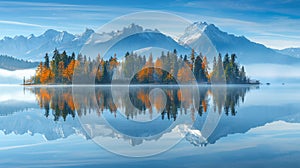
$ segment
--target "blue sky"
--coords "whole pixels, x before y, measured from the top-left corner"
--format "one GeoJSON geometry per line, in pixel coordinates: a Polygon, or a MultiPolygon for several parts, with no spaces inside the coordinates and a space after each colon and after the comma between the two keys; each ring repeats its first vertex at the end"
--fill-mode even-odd
{"type": "Polygon", "coordinates": [[[192,21],[204,21],[214,24],[222,30],[237,35],[243,35],[253,41],[261,43],[273,48],[300,47],[300,0],[275,0],[271,1],[251,0],[247,1],[235,0],[225,0],[221,1],[215,0],[204,1],[180,0],[152,0],[148,1],[140,0],[104,0],[100,1],[94,0],[75,0],[71,1],[65,0],[60,1],[56,0],[48,1],[34,1],[0,1],[0,38],[7,36],[23,35],[27,36],[32,33],[36,35],[42,34],[46,30],[50,28],[56,29],[62,31],[64,30],[73,33],[82,33],[87,28],[91,28],[95,29],[109,21],[117,17],[134,12],[149,10],[157,10],[176,14],[192,21]]]}

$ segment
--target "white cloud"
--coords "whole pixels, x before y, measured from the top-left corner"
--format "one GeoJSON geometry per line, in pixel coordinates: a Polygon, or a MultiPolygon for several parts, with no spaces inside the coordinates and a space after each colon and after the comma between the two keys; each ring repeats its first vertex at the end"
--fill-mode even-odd
{"type": "Polygon", "coordinates": [[[40,27],[40,28],[44,27],[44,26],[37,24],[28,23],[16,21],[2,20],[0,20],[0,24],[5,24],[16,25],[25,26],[36,27],[40,27]]]}
{"type": "Polygon", "coordinates": [[[20,145],[10,146],[2,147],[1,146],[0,151],[6,150],[17,149],[21,148],[30,147],[41,145],[43,143],[36,143],[38,144],[34,144],[20,145]]]}

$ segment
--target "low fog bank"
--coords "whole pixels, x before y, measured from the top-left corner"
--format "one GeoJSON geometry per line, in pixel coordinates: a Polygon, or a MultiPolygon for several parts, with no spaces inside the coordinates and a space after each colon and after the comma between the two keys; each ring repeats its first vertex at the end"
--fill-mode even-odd
{"type": "Polygon", "coordinates": [[[251,79],[255,79],[259,80],[263,83],[268,83],[266,82],[273,83],[281,84],[284,83],[300,83],[300,65],[290,65],[270,64],[252,64],[248,65],[244,65],[247,74],[251,79]]]}

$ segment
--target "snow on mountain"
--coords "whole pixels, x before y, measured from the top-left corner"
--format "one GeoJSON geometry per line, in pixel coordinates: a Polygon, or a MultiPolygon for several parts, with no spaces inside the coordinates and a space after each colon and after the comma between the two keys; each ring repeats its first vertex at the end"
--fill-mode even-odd
{"type": "Polygon", "coordinates": [[[161,48],[170,52],[177,48],[178,54],[190,54],[192,47],[198,53],[208,56],[211,63],[212,58],[220,53],[223,55],[227,53],[236,53],[240,64],[270,63],[283,64],[300,63],[300,59],[286,55],[294,55],[290,52],[297,51],[296,49],[291,49],[283,51],[275,51],[260,44],[253,42],[242,36],[236,36],[222,31],[214,25],[203,22],[195,22],[186,28],[182,35],[175,40],[157,30],[152,30],[146,29],[134,23],[119,30],[114,30],[110,32],[100,32],[95,33],[92,29],[87,29],[82,35],[74,35],[64,31],[60,32],[52,29],[48,30],[40,36],[35,36],[32,34],[27,37],[21,36],[15,36],[14,38],[4,37],[0,42],[0,54],[9,55],[27,60],[42,60],[46,52],[51,54],[55,48],[61,51],[65,50],[69,53],[73,52],[78,53],[80,52],[93,58],[100,54],[106,53],[105,57],[111,57],[116,53],[118,57],[123,57],[127,51],[135,51],[146,48],[161,48]]]}
{"type": "Polygon", "coordinates": [[[49,29],[39,36],[35,36],[32,34],[27,37],[22,36],[15,36],[14,38],[6,37],[0,40],[0,54],[4,55],[8,55],[27,60],[36,60],[41,61],[46,53],[52,53],[55,48],[59,50],[65,50],[68,52],[74,52],[78,53],[80,49],[94,31],[90,29],[86,29],[84,33],[80,35],[74,35],[69,33],[65,31],[60,32],[52,29],[49,29]]]}
{"type": "Polygon", "coordinates": [[[172,130],[178,132],[183,136],[181,137],[185,137],[186,141],[187,141],[193,145],[196,146],[206,146],[208,144],[207,137],[204,137],[199,129],[191,128],[187,125],[185,124],[181,124],[183,125],[178,125],[172,130]]]}
{"type": "Polygon", "coordinates": [[[189,26],[185,29],[185,33],[179,38],[179,43],[186,44],[190,44],[194,43],[197,39],[199,39],[208,25],[206,22],[195,22],[195,23],[189,26]]]}
{"type": "Polygon", "coordinates": [[[293,123],[299,123],[300,117],[299,107],[294,104],[291,105],[289,111],[284,111],[285,105],[280,105],[272,107],[264,106],[247,106],[239,109],[239,114],[233,118],[223,115],[217,127],[209,137],[204,137],[201,131],[205,118],[198,117],[192,126],[185,124],[180,124],[171,129],[166,132],[160,132],[160,128],[165,126],[168,128],[165,121],[160,119],[152,121],[156,123],[150,129],[146,129],[150,125],[146,124],[139,127],[132,127],[134,122],[130,122],[125,118],[118,118],[118,121],[111,113],[103,113],[106,121],[113,125],[109,125],[103,124],[95,111],[86,115],[81,116],[80,122],[78,117],[72,118],[67,118],[66,121],[61,120],[57,121],[54,121],[50,114],[49,118],[44,117],[44,113],[35,102],[26,102],[19,100],[11,100],[9,101],[0,102],[0,130],[6,135],[14,133],[18,135],[29,134],[31,135],[40,134],[44,136],[46,140],[54,140],[68,137],[72,135],[77,135],[89,139],[89,134],[93,138],[97,136],[101,138],[116,139],[123,139],[127,142],[129,141],[132,146],[139,145],[147,141],[152,141],[156,142],[166,134],[170,132],[178,133],[190,143],[196,146],[201,146],[209,144],[213,144],[220,139],[231,134],[244,133],[249,131],[250,129],[260,127],[272,122],[283,121],[293,123]],[[81,124],[88,122],[88,124],[83,124],[87,132],[83,129],[81,124]],[[118,128],[116,132],[113,128],[118,128]]]}
{"type": "Polygon", "coordinates": [[[275,50],[276,52],[286,55],[292,56],[298,58],[300,58],[300,48],[287,48],[285,49],[279,50],[275,50]]]}
{"type": "Polygon", "coordinates": [[[223,55],[227,53],[233,53],[237,54],[238,59],[240,63],[244,64],[261,63],[278,63],[282,64],[299,63],[300,60],[295,58],[289,57],[280,53],[276,52],[272,49],[268,48],[261,44],[256,43],[249,40],[243,36],[236,36],[222,31],[214,25],[200,22],[195,22],[185,29],[184,33],[179,39],[179,43],[189,46],[199,53],[206,53],[214,49],[217,53],[210,53],[210,55],[216,55],[220,53],[223,55]]]}
{"type": "Polygon", "coordinates": [[[85,55],[89,56],[94,57],[98,55],[99,52],[101,54],[106,53],[104,57],[108,58],[116,54],[119,58],[125,55],[126,52],[131,52],[142,49],[147,48],[161,48],[168,51],[172,51],[177,48],[178,53],[182,53],[186,54],[190,52],[190,48],[183,46],[179,44],[173,39],[171,37],[167,36],[155,29],[156,30],[145,29],[138,25],[132,24],[127,27],[125,27],[121,30],[114,31],[107,33],[94,33],[87,42],[81,51],[85,55]]]}
{"type": "Polygon", "coordinates": [[[88,137],[77,119],[69,119],[65,121],[55,121],[51,118],[46,118],[43,113],[38,110],[34,109],[26,110],[2,116],[0,116],[0,130],[6,135],[14,133],[15,135],[32,134],[30,135],[40,134],[44,136],[45,140],[54,140],[68,137],[75,134],[83,137],[88,140],[88,137]]]}
{"type": "Polygon", "coordinates": [[[92,44],[90,45],[96,44],[103,43],[111,41],[118,40],[125,37],[129,36],[136,33],[140,33],[144,31],[143,29],[144,28],[140,26],[135,24],[132,24],[127,27],[125,27],[121,30],[114,30],[110,32],[95,33],[91,35],[91,36],[87,42],[86,43],[87,45],[92,44]]]}

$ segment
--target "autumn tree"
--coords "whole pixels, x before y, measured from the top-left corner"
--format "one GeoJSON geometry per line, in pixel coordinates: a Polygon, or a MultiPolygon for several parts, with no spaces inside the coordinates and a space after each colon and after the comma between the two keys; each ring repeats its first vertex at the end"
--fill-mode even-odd
{"type": "Polygon", "coordinates": [[[159,58],[158,57],[155,63],[155,75],[156,81],[159,81],[157,82],[162,83],[163,79],[162,78],[163,72],[162,67],[163,69],[163,64],[161,59],[159,58]]]}
{"type": "Polygon", "coordinates": [[[208,70],[209,72],[209,70],[207,58],[208,57],[204,56],[202,62],[202,68],[204,73],[203,82],[208,82],[209,74],[208,70]]]}

